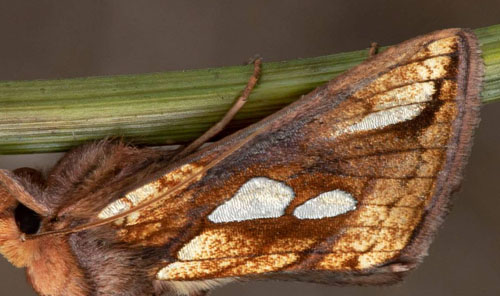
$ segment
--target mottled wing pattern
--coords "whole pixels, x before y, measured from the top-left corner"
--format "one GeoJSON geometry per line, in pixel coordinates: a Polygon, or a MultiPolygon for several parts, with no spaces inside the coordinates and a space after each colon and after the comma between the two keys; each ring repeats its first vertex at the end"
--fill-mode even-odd
{"type": "Polygon", "coordinates": [[[181,184],[181,191],[115,222],[119,239],[125,242],[161,250],[156,273],[157,280],[190,281],[253,276],[342,283],[380,283],[394,280],[417,263],[426,252],[430,239],[445,212],[449,196],[457,186],[470,144],[472,130],[476,123],[481,65],[475,39],[470,32],[459,30],[445,30],[411,40],[394,47],[371,59],[270,117],[193,155],[157,180],[133,191],[108,206],[100,213],[99,218],[109,218],[160,195],[181,184]]]}

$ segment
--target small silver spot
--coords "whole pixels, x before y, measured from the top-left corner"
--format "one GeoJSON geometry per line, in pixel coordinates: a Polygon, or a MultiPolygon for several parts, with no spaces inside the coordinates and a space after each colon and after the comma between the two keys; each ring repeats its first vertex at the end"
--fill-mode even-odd
{"type": "Polygon", "coordinates": [[[418,116],[426,107],[425,102],[424,102],[390,108],[380,111],[372,113],[366,116],[358,122],[343,129],[334,131],[331,138],[335,138],[344,134],[350,134],[361,131],[366,131],[378,129],[391,125],[411,120],[418,116]]]}
{"type": "Polygon", "coordinates": [[[207,218],[211,221],[217,223],[240,221],[264,218],[274,218],[283,216],[285,209],[294,197],[294,193],[292,188],[281,182],[262,177],[257,177],[251,179],[241,186],[234,196],[229,200],[215,209],[207,218]]]}
{"type": "Polygon", "coordinates": [[[109,204],[98,214],[98,218],[100,219],[104,219],[117,215],[130,209],[130,205],[121,199],[119,199],[109,204]]]}
{"type": "Polygon", "coordinates": [[[371,130],[378,129],[390,125],[410,120],[418,116],[425,107],[425,103],[415,104],[407,105],[396,107],[381,111],[370,114],[364,118],[359,122],[351,126],[346,129],[347,132],[351,132],[371,130]]]}
{"type": "Polygon", "coordinates": [[[356,209],[356,199],[354,199],[352,195],[339,189],[323,193],[314,198],[307,201],[303,204],[295,209],[293,215],[300,219],[319,219],[329,217],[334,217],[356,209]]]}

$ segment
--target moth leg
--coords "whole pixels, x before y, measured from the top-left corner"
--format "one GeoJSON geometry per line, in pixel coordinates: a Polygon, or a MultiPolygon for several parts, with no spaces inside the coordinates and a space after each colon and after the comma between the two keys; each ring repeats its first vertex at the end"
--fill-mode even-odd
{"type": "Polygon", "coordinates": [[[261,71],[262,58],[258,57],[253,61],[254,67],[254,71],[242,93],[238,99],[220,121],[213,126],[202,135],[186,147],[183,148],[173,159],[178,159],[190,154],[197,149],[211,138],[220,132],[234,117],[237,113],[243,106],[246,102],[250,94],[256,85],[259,79],[261,71]]]}
{"type": "Polygon", "coordinates": [[[374,42],[373,41],[370,45],[369,53],[369,57],[372,57],[378,53],[379,47],[378,43],[374,42]]]}

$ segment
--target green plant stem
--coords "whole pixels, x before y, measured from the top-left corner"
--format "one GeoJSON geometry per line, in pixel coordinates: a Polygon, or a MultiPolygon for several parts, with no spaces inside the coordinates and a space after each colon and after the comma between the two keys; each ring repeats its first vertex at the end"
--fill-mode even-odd
{"type": "MultiPolygon", "coordinates": [[[[246,84],[253,68],[249,65],[218,68],[160,73],[54,80],[16,81],[0,82],[0,154],[10,154],[64,151],[83,142],[110,136],[119,136],[136,143],[149,145],[185,143],[191,141],[220,119],[246,84]]],[[[368,49],[353,52],[280,62],[264,63],[262,78],[247,104],[239,113],[226,132],[231,132],[263,117],[279,109],[346,70],[367,59],[368,49]]],[[[500,24],[475,30],[479,40],[486,68],[482,100],[484,104],[500,100],[500,24]]]]}

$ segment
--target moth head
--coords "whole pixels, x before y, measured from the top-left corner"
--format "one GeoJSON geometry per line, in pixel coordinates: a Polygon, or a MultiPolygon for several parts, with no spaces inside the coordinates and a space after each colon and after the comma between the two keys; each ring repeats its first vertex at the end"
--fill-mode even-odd
{"type": "Polygon", "coordinates": [[[0,170],[0,252],[14,265],[18,267],[28,266],[33,257],[37,254],[36,250],[40,242],[36,240],[30,241],[24,241],[23,237],[27,234],[33,234],[38,232],[42,221],[42,218],[48,214],[48,209],[41,203],[44,184],[44,179],[39,171],[29,168],[22,168],[12,171],[4,170],[0,170]]]}

